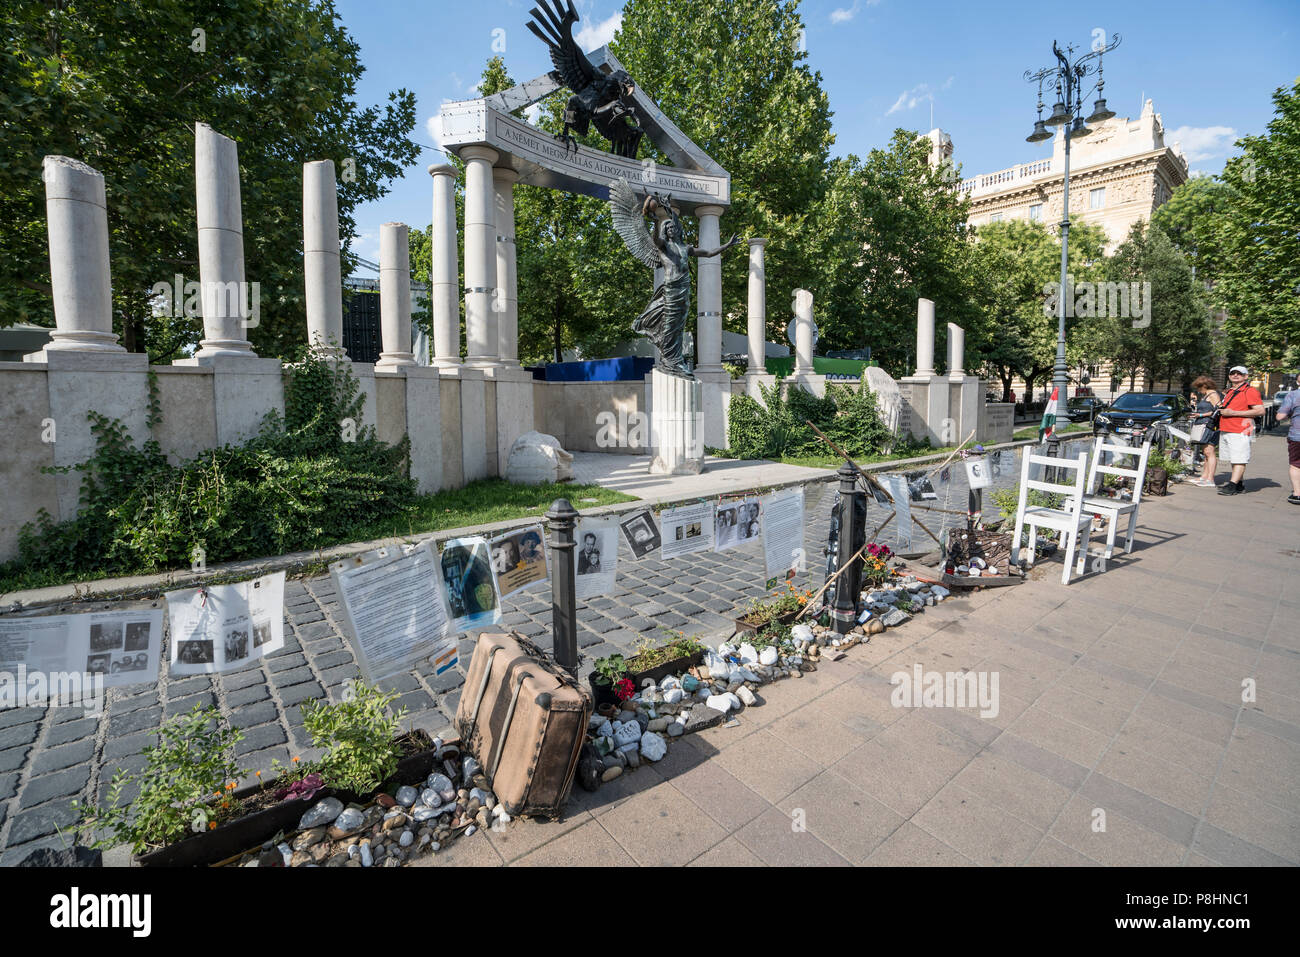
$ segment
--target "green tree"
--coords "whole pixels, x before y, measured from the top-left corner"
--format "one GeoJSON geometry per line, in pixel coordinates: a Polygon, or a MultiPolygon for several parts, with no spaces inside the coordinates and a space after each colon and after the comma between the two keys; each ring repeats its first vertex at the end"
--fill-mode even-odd
{"type": "Polygon", "coordinates": [[[41,164],[46,153],[77,157],[103,173],[106,182],[114,287],[115,327],[129,349],[166,359],[202,337],[198,320],[153,321],[148,290],[178,273],[197,280],[193,123],[201,120],[239,143],[247,278],[261,286],[260,324],[249,333],[257,352],[285,356],[306,337],[301,256],[302,162],[330,158],[339,170],[340,233],[345,244],[355,235],[354,208],[387,193],[386,184],[419,154],[408,136],[415,124],[414,94],[399,89],[383,107],[360,107],[353,98],[362,69],[359,46],[345,31],[330,0],[50,0],[6,5],[0,17],[6,47],[0,68],[0,324],[24,321],[53,325],[41,164]]]}
{"type": "Polygon", "coordinates": [[[1214,283],[1225,265],[1222,232],[1223,219],[1232,214],[1240,198],[1233,187],[1215,177],[1197,176],[1178,186],[1167,201],[1156,209],[1151,216],[1151,224],[1162,231],[1179,251],[1186,255],[1198,279],[1204,282],[1208,288],[1214,283]]]}
{"type": "Polygon", "coordinates": [[[1220,236],[1224,260],[1217,277],[1215,296],[1227,312],[1226,329],[1232,340],[1235,354],[1252,363],[1263,364],[1294,357],[1300,346],[1300,79],[1290,89],[1280,88],[1272,95],[1276,110],[1265,135],[1243,137],[1238,143],[1245,155],[1227,161],[1221,179],[1238,195],[1230,215],[1223,218],[1220,236]]]}

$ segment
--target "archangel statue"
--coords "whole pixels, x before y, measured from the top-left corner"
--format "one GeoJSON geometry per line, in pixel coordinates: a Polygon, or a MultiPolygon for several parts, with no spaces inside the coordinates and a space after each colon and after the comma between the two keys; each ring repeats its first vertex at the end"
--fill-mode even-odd
{"type": "Polygon", "coordinates": [[[627,248],[636,258],[652,269],[662,268],[662,282],[657,284],[650,302],[633,323],[634,331],[650,339],[658,351],[657,368],[664,372],[681,376],[692,377],[682,355],[685,325],[691,301],[690,257],[713,257],[740,243],[734,234],[727,243],[713,250],[705,250],[686,244],[678,212],[670,205],[669,197],[661,197],[656,193],[639,200],[625,179],[621,178],[610,185],[610,203],[615,227],[627,248]],[[655,222],[653,232],[646,228],[645,217],[652,217],[655,222]]]}

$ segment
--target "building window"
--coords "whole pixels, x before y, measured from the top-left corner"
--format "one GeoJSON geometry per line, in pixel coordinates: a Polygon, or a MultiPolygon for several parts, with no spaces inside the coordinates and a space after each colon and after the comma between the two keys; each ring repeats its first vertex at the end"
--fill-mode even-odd
{"type": "Polygon", "coordinates": [[[990,223],[994,223],[1002,221],[1003,215],[1001,212],[995,212],[990,215],[990,223]]]}
{"type": "Polygon", "coordinates": [[[1100,209],[1105,207],[1105,187],[1097,188],[1091,189],[1089,193],[1089,209],[1100,209]]]}
{"type": "Polygon", "coordinates": [[[1042,219],[1042,204],[1034,204],[1029,207],[1029,220],[1035,222],[1040,222],[1042,219]]]}

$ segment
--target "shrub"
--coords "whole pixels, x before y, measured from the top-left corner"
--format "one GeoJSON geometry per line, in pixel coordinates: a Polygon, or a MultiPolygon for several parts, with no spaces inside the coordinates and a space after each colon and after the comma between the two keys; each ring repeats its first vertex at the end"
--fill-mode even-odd
{"type": "Polygon", "coordinates": [[[389,713],[388,707],[397,697],[397,693],[385,693],[359,681],[352,681],[345,692],[345,700],[333,705],[317,700],[306,702],[302,708],[304,726],[310,735],[313,747],[324,749],[325,753],[313,766],[327,785],[366,794],[377,788],[395,772],[399,753],[395,739],[400,730],[400,723],[406,712],[404,707],[395,715],[389,713]]]}
{"type": "Polygon", "coordinates": [[[851,456],[858,457],[878,454],[888,449],[894,439],[880,419],[876,396],[867,386],[864,378],[858,391],[829,382],[825,398],[792,387],[783,397],[779,383],[771,388],[761,385],[762,404],[748,396],[733,396],[730,403],[728,440],[730,452],[740,458],[772,458],[830,453],[829,449],[808,425],[809,420],[851,456]]]}

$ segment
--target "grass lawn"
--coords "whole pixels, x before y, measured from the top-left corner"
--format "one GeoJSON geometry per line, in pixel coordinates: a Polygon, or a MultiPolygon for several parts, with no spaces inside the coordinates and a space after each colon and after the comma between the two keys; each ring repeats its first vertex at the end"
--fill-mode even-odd
{"type": "MultiPolygon", "coordinates": [[[[862,456],[854,456],[853,460],[860,466],[883,463],[926,456],[951,453],[955,447],[943,447],[932,449],[927,448],[917,449],[910,449],[903,453],[891,454],[877,454],[862,456]]],[[[767,460],[797,466],[837,470],[845,462],[837,455],[787,456],[777,457],[767,460]]],[[[716,454],[722,457],[735,458],[720,450],[711,450],[709,454],[716,454]]]]}
{"type": "MultiPolygon", "coordinates": [[[[1012,437],[1014,441],[1037,438],[1039,433],[1039,425],[1032,425],[1015,432],[1012,437]]],[[[1061,428],[1057,429],[1057,434],[1065,434],[1091,430],[1091,425],[1087,423],[1070,423],[1061,428]]]]}
{"type": "MultiPolygon", "coordinates": [[[[393,537],[420,536],[446,529],[465,527],[512,519],[541,518],[556,498],[567,498],[576,509],[633,501],[636,497],[599,486],[568,483],[531,486],[508,483],[498,477],[473,482],[461,488],[418,497],[408,515],[353,527],[347,536],[302,546],[301,550],[393,537]]],[[[9,567],[0,576],[0,594],[18,590],[54,586],[70,582],[95,580],[82,574],[69,574],[43,569],[15,569],[9,567]]],[[[140,568],[135,574],[151,574],[168,570],[140,568]]],[[[245,555],[231,561],[275,556],[245,555]]],[[[126,573],[115,571],[112,578],[126,573]]]]}

